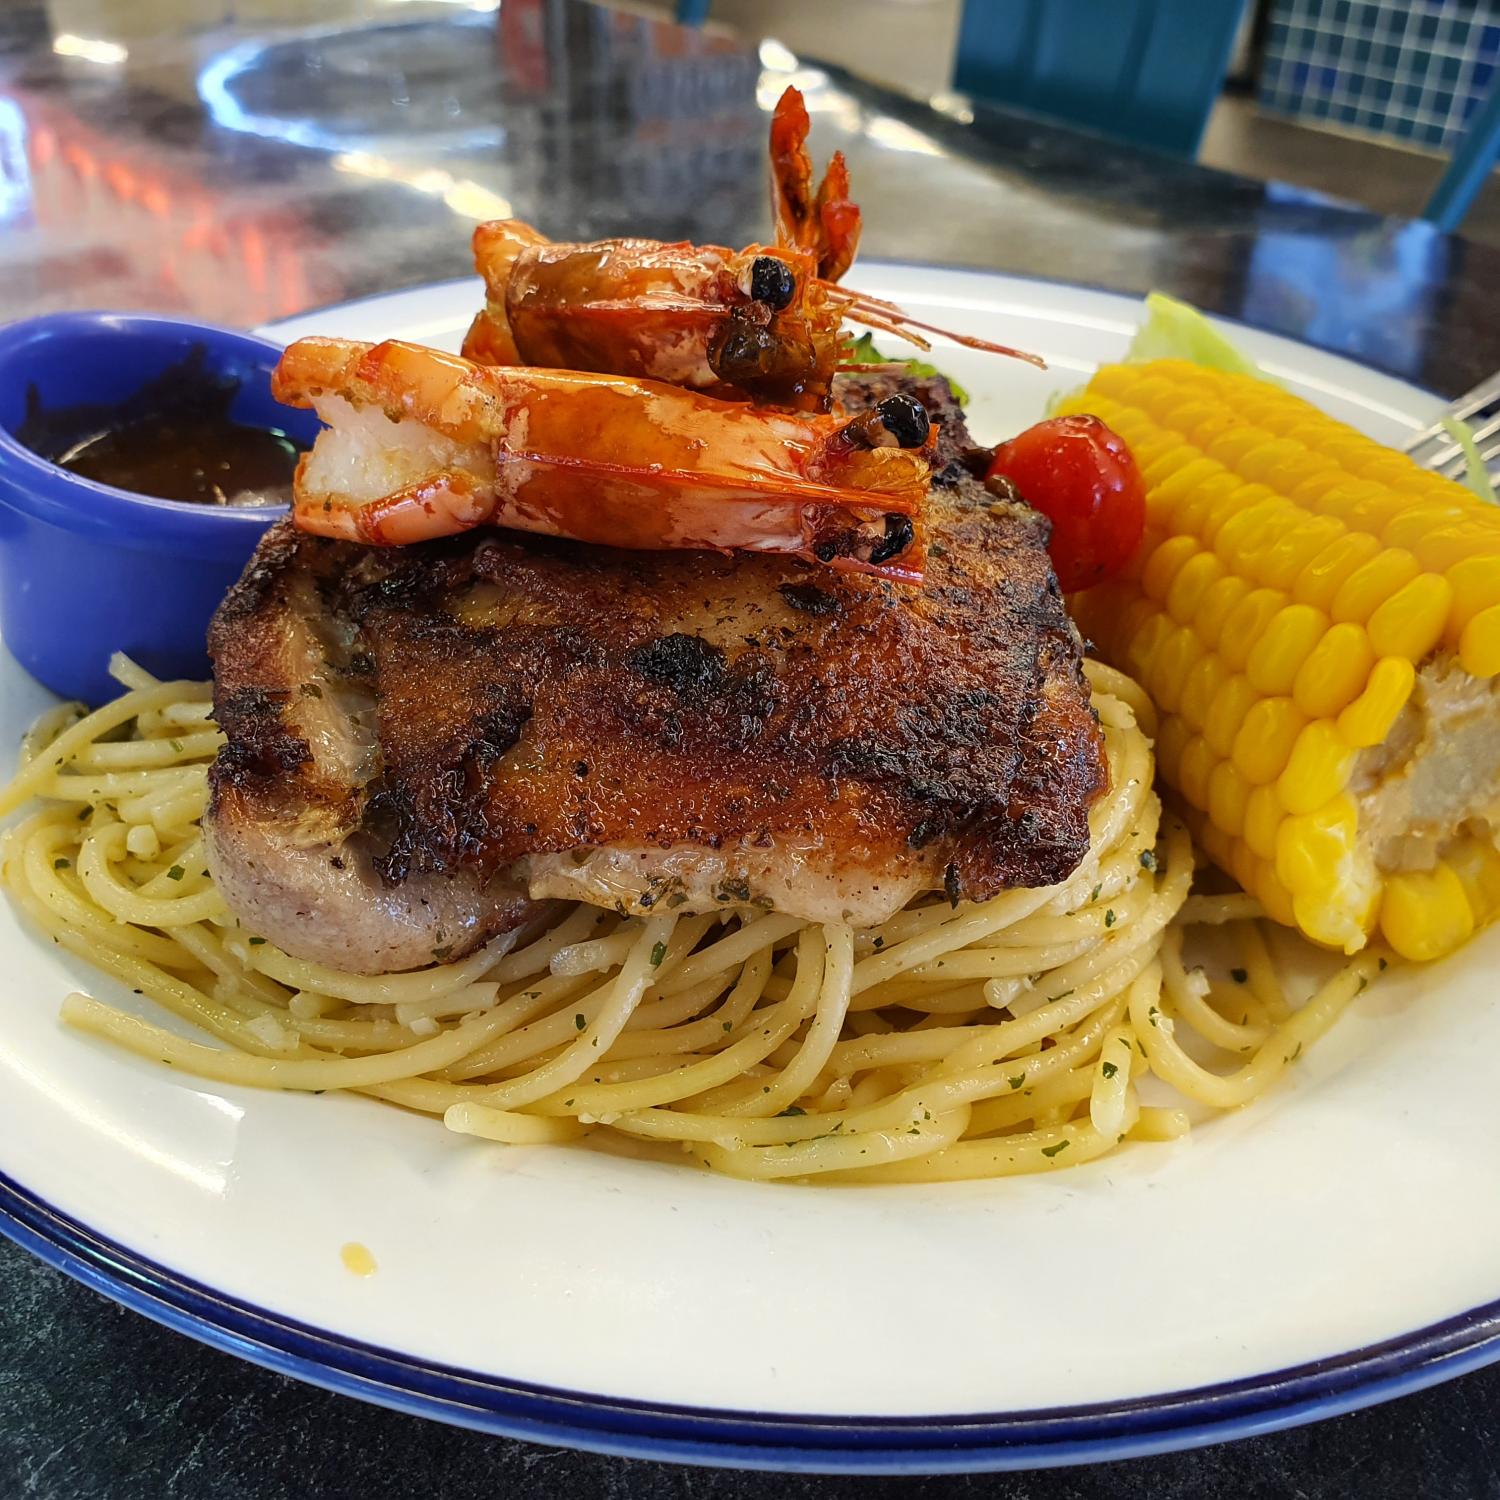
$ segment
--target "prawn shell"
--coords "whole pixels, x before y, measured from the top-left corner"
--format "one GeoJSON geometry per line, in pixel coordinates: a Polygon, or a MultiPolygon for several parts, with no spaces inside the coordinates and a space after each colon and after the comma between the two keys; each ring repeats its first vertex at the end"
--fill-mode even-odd
{"type": "Polygon", "coordinates": [[[313,337],[288,347],[273,379],[277,398],[295,405],[318,405],[338,423],[346,412],[374,408],[387,417],[338,435],[325,433],[299,466],[295,487],[297,525],[308,531],[381,545],[398,545],[492,524],[634,550],[689,548],[783,552],[910,582],[921,575],[920,515],[929,473],[926,450],[871,447],[863,434],[863,420],[763,410],[656,383],[581,372],[479,366],[453,355],[397,341],[374,345],[313,337]],[[870,565],[860,553],[875,554],[892,513],[914,518],[911,542],[897,555],[870,565]],[[386,473],[402,481],[381,492],[386,473]]]}

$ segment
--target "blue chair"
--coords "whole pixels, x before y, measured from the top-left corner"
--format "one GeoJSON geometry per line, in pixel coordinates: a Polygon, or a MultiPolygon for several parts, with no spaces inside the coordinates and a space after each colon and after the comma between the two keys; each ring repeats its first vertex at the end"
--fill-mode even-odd
{"type": "Polygon", "coordinates": [[[1450,164],[1422,216],[1445,232],[1456,231],[1500,156],[1500,82],[1496,82],[1485,102],[1477,111],[1472,124],[1457,144],[1450,164]]]}
{"type": "Polygon", "coordinates": [[[1129,141],[1190,157],[1195,154],[1210,111],[1220,91],[1246,0],[965,0],[961,23],[954,87],[973,96],[1015,106],[1129,141]]]}

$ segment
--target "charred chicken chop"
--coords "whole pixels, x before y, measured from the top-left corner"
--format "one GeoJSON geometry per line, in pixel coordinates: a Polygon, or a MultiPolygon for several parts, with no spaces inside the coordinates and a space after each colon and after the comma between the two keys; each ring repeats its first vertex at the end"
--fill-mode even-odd
{"type": "Polygon", "coordinates": [[[968,900],[1066,878],[1086,853],[1089,809],[1108,779],[1079,653],[1045,553],[1045,522],[1022,505],[994,501],[961,462],[970,441],[946,383],[881,377],[846,382],[839,396],[852,409],[905,389],[941,424],[927,523],[934,544],[923,590],[768,556],[631,552],[493,529],[398,549],[372,549],[274,527],[211,628],[218,719],[228,739],[213,770],[208,832],[212,872],[241,921],[295,955],[366,972],[388,972],[454,957],[528,918],[539,899],[567,897],[627,911],[761,906],[816,920],[881,921],[925,889],[968,900]]]}

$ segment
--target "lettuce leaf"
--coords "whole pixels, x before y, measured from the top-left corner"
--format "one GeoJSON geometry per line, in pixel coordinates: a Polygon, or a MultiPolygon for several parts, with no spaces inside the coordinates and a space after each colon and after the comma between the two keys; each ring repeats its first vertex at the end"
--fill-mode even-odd
{"type": "MultiPolygon", "coordinates": [[[[1190,305],[1161,292],[1152,291],[1144,299],[1146,315],[1124,356],[1125,362],[1145,362],[1158,359],[1180,359],[1224,372],[1244,374],[1266,380],[1273,380],[1213,326],[1204,315],[1190,305]]],[[[1061,404],[1083,388],[1056,390],[1046,402],[1046,415],[1052,416],[1061,404]]]]}
{"type": "Polygon", "coordinates": [[[1188,304],[1159,292],[1150,292],[1145,299],[1147,317],[1138,330],[1125,356],[1128,363],[1161,359],[1182,359],[1226,373],[1244,374],[1264,379],[1269,378],[1226,337],[1216,330],[1204,315],[1188,304]]]}
{"type": "Polygon", "coordinates": [[[1465,455],[1466,475],[1463,482],[1482,500],[1492,504],[1500,504],[1500,499],[1477,446],[1472,428],[1456,418],[1450,416],[1443,419],[1441,425],[1465,455]]]}
{"type": "Polygon", "coordinates": [[[875,348],[872,333],[867,331],[841,350],[841,362],[852,364],[898,364],[908,376],[915,378],[945,377],[960,407],[969,405],[969,392],[955,380],[928,362],[916,359],[902,359],[888,355],[875,348]]]}

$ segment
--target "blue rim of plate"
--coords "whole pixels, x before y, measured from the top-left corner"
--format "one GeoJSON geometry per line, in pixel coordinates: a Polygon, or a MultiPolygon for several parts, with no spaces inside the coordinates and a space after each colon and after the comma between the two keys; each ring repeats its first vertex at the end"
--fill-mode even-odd
{"type": "MultiPolygon", "coordinates": [[[[929,1417],[807,1415],[721,1410],[645,1402],[514,1381],[418,1359],[322,1330],[217,1292],[87,1228],[0,1172],[0,1234],[82,1284],[174,1331],[283,1375],[405,1413],[495,1435],[631,1458],[782,1471],[907,1475],[1032,1469],[1153,1455],[1249,1437],[1335,1416],[1417,1391],[1500,1360],[1500,1299],[1402,1336],[1328,1358],[1245,1379],[1124,1401],[1026,1411],[929,1417]]],[[[472,282],[465,277],[371,294],[307,310],[252,331],[276,339],[283,324],[408,292],[472,282]]],[[[1127,298],[1136,294],[1078,283],[1085,289],[1127,298]]],[[[1215,311],[1212,316],[1240,328],[1257,326],[1215,311]]],[[[1273,329],[1261,329],[1290,343],[1307,342],[1273,329]]],[[[997,273],[1051,285],[1045,278],[997,273]]]]}
{"type": "Polygon", "coordinates": [[[643,1402],[514,1381],[421,1360],[321,1330],[217,1292],[91,1231],[0,1173],[0,1232],[53,1267],[175,1331],[282,1374],[403,1412],[496,1435],[632,1458],[785,1471],[914,1475],[1040,1468],[1150,1455],[1247,1437],[1333,1416],[1412,1392],[1500,1360],[1500,1300],[1403,1336],[1330,1358],[1237,1381],[1120,1402],[1021,1412],[925,1417],[801,1415],[711,1409],[643,1402]]]}

